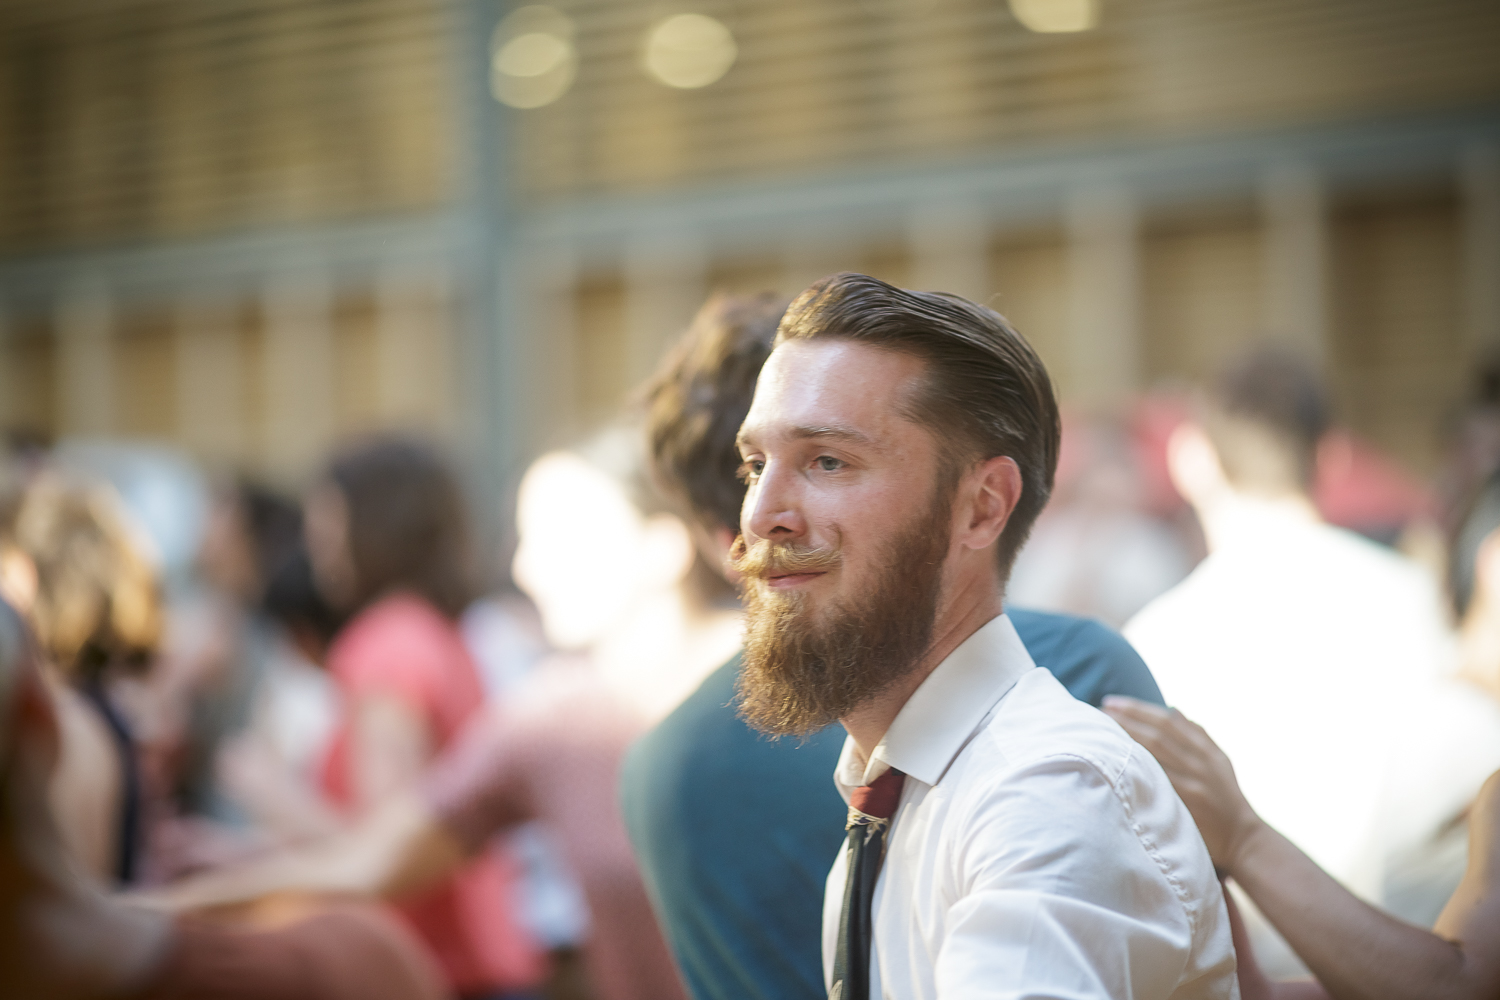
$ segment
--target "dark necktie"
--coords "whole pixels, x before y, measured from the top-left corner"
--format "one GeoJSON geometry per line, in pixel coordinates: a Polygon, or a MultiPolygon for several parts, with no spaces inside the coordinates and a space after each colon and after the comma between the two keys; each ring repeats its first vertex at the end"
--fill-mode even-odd
{"type": "Polygon", "coordinates": [[[868,785],[856,788],[851,794],[849,816],[846,826],[848,833],[848,868],[829,1000],[869,1000],[873,896],[885,850],[890,819],[900,800],[905,773],[891,768],[868,785]]]}

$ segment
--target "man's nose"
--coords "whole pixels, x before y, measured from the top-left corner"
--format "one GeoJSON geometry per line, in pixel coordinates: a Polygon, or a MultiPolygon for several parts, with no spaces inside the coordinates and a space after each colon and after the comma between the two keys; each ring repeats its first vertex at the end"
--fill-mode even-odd
{"type": "Polygon", "coordinates": [[[748,538],[766,539],[776,541],[792,541],[806,534],[807,524],[800,507],[800,492],[797,488],[797,477],[783,467],[770,462],[747,493],[742,512],[742,530],[748,538]]]}

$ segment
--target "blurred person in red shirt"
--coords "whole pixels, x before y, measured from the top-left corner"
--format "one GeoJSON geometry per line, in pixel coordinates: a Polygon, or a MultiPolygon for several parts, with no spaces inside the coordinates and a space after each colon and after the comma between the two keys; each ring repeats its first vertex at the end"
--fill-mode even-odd
{"type": "MultiPolygon", "coordinates": [[[[457,480],[434,450],[413,441],[391,438],[357,445],[335,456],[305,502],[305,533],[316,585],[332,606],[350,618],[327,651],[327,667],[343,703],[321,771],[321,787],[347,823],[355,824],[414,787],[424,768],[445,750],[486,701],[479,675],[456,624],[472,595],[465,512],[457,480]]],[[[530,989],[544,977],[545,958],[517,920],[512,902],[515,865],[506,854],[486,850],[440,883],[403,901],[399,909],[439,959],[451,984],[460,994],[478,996],[530,989]]]]}

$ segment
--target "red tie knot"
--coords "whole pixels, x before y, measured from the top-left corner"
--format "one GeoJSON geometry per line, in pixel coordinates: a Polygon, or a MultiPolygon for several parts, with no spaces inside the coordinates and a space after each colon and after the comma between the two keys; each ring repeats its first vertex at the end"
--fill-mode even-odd
{"type": "Polygon", "coordinates": [[[895,811],[900,800],[905,774],[892,767],[869,784],[855,788],[850,795],[850,805],[861,813],[880,819],[889,819],[895,811]]]}

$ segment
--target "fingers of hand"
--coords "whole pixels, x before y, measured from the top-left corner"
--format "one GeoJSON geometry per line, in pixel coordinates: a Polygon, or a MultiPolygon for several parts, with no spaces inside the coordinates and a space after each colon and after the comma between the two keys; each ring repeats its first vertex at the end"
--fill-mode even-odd
{"type": "Polygon", "coordinates": [[[1160,726],[1170,718],[1170,711],[1159,706],[1122,695],[1108,695],[1103,702],[1103,709],[1115,719],[1128,718],[1160,726]]]}

